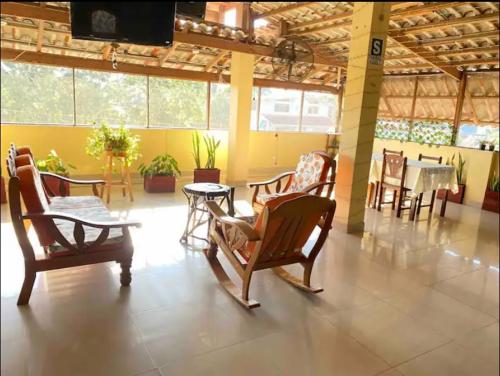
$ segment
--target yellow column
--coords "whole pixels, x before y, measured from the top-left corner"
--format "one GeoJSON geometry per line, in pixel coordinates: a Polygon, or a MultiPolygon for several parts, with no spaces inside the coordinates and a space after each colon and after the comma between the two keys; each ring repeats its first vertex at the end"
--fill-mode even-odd
{"type": "Polygon", "coordinates": [[[352,30],[346,83],[344,93],[344,110],[342,118],[342,131],[339,155],[339,162],[335,194],[337,205],[335,220],[335,227],[350,233],[363,232],[364,226],[365,204],[375,129],[383,71],[383,58],[385,50],[390,8],[390,2],[355,2],[352,19],[352,30]]]}
{"type": "Polygon", "coordinates": [[[235,52],[232,52],[231,65],[231,86],[228,147],[227,171],[226,182],[232,185],[245,185],[248,177],[248,161],[252,96],[253,81],[254,59],[254,55],[235,52]]]}

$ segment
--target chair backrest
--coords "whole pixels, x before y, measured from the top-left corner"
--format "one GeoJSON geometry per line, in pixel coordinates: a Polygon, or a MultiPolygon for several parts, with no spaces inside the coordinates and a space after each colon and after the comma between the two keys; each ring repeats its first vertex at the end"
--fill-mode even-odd
{"type": "Polygon", "coordinates": [[[420,161],[424,160],[433,161],[437,161],[439,165],[440,164],[442,163],[442,156],[437,157],[431,156],[426,156],[420,153],[418,157],[419,162],[420,161]]]}
{"type": "Polygon", "coordinates": [[[289,192],[301,192],[309,186],[322,181],[326,181],[329,172],[332,171],[331,181],[334,181],[335,177],[335,163],[327,153],[322,151],[315,151],[301,156],[298,164],[296,168],[294,178],[289,190],[289,192]]]}
{"type": "MultiPolygon", "coordinates": [[[[49,210],[49,202],[45,193],[40,175],[37,169],[31,164],[17,166],[15,178],[19,179],[19,188],[27,213],[42,213],[49,210]]],[[[33,219],[32,222],[40,242],[41,246],[47,246],[53,244],[54,240],[47,230],[47,223],[43,220],[37,220],[33,219]]]]}
{"type": "Polygon", "coordinates": [[[381,179],[382,183],[386,182],[395,185],[399,185],[403,187],[406,175],[407,158],[399,155],[391,154],[384,154],[381,179]]]}
{"type": "Polygon", "coordinates": [[[392,154],[396,155],[403,156],[403,150],[399,151],[390,150],[385,148],[383,148],[383,154],[392,154]]]}
{"type": "MultiPolygon", "coordinates": [[[[336,205],[334,200],[314,195],[302,193],[293,193],[269,201],[255,223],[255,230],[261,235],[261,240],[254,250],[259,253],[257,263],[269,261],[282,261],[299,256],[304,246],[315,228],[323,218],[325,225],[325,232],[329,229],[332,221],[336,205]]],[[[251,254],[254,249],[249,249],[251,254]]]]}

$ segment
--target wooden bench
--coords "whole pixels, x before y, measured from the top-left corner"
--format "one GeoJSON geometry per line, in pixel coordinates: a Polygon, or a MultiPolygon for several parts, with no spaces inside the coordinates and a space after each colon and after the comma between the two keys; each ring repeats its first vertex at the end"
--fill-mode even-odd
{"type": "MultiPolygon", "coordinates": [[[[30,151],[11,147],[7,160],[9,176],[9,201],[12,223],[24,257],[25,267],[25,279],[17,303],[19,305],[28,304],[37,272],[112,261],[118,262],[121,267],[120,281],[122,286],[128,286],[131,282],[130,270],[133,254],[133,246],[129,231],[129,227],[140,227],[140,223],[131,221],[121,221],[112,217],[109,211],[98,196],[72,196],[64,197],[50,196],[47,192],[42,179],[42,175],[35,166],[30,151]],[[30,242],[25,224],[28,219],[32,223],[40,244],[43,249],[43,254],[35,253],[35,246],[30,242]],[[24,214],[21,205],[21,196],[26,208],[24,214]]],[[[78,181],[78,184],[92,184],[94,194],[98,194],[96,186],[101,181],[78,181]]],[[[76,180],[69,179],[72,183],[76,180]]]]}

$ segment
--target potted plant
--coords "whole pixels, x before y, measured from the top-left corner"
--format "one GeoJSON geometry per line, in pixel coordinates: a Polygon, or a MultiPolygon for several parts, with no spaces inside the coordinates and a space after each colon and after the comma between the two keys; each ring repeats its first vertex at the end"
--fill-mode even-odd
{"type": "MultiPolygon", "coordinates": [[[[466,184],[465,186],[464,168],[466,161],[462,157],[460,153],[459,154],[458,165],[455,165],[455,154],[453,154],[450,164],[449,158],[446,162],[446,165],[453,165],[455,168],[457,180],[458,188],[458,193],[452,193],[451,190],[448,190],[448,201],[456,203],[462,204],[464,199],[466,184]]],[[[437,198],[444,199],[446,193],[446,189],[440,189],[437,194],[437,198]]]]}
{"type": "Polygon", "coordinates": [[[480,150],[486,150],[486,146],[488,143],[488,141],[483,139],[481,140],[479,140],[480,148],[480,150]]]}
{"type": "Polygon", "coordinates": [[[144,190],[149,193],[175,192],[175,188],[176,176],[181,174],[176,160],[168,154],[156,156],[149,165],[141,164],[139,167],[139,171],[144,180],[144,190]]]}
{"type": "Polygon", "coordinates": [[[482,207],[482,209],[499,213],[500,211],[500,178],[495,172],[489,181],[486,189],[482,207]]]}
{"type": "Polygon", "coordinates": [[[7,203],[6,192],[5,185],[5,181],[3,176],[1,176],[0,196],[0,203],[2,204],[7,203]]]}
{"type": "Polygon", "coordinates": [[[130,166],[132,162],[139,158],[139,143],[140,137],[137,135],[132,135],[129,129],[125,128],[123,125],[117,128],[110,127],[103,123],[99,127],[95,128],[90,136],[87,138],[86,153],[91,156],[99,160],[104,153],[112,153],[113,156],[124,157],[126,165],[130,166]]]}
{"type": "Polygon", "coordinates": [[[200,137],[198,132],[195,132],[192,137],[193,149],[193,156],[195,161],[196,167],[194,171],[194,183],[208,182],[211,183],[219,183],[220,179],[220,169],[215,168],[215,163],[216,151],[220,144],[220,140],[216,142],[215,137],[206,135],[203,139],[207,150],[207,161],[204,168],[201,168],[200,147],[200,137]]]}
{"type": "MultiPolygon", "coordinates": [[[[35,161],[37,167],[39,171],[53,173],[65,177],[69,177],[69,169],[75,169],[76,167],[69,163],[66,165],[58,155],[55,150],[51,150],[45,159],[39,159],[35,161]]],[[[56,177],[48,176],[44,176],[43,179],[45,183],[53,193],[57,196],[69,196],[70,192],[70,186],[68,182],[62,181],[56,177]]]]}

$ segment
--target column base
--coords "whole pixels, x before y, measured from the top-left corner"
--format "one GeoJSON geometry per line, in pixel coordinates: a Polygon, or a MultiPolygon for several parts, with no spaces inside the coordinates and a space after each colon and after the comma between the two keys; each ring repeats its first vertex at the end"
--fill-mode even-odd
{"type": "Polygon", "coordinates": [[[350,234],[363,234],[364,232],[364,222],[358,223],[347,224],[342,222],[336,221],[335,222],[335,218],[332,224],[333,229],[350,234]]]}

